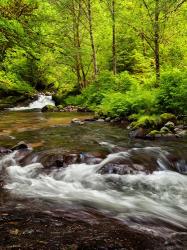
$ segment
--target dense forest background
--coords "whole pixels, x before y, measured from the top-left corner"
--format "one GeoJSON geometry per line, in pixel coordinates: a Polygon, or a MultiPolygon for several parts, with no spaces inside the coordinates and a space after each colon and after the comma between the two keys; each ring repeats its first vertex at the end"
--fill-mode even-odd
{"type": "Polygon", "coordinates": [[[39,92],[50,92],[57,104],[62,106],[71,105],[76,105],[88,108],[101,114],[113,117],[118,116],[143,115],[149,115],[167,112],[183,115],[187,112],[187,49],[186,45],[187,39],[186,21],[187,17],[187,5],[185,0],[77,0],[0,0],[0,94],[1,100],[14,101],[21,97],[29,97],[39,92]]]}

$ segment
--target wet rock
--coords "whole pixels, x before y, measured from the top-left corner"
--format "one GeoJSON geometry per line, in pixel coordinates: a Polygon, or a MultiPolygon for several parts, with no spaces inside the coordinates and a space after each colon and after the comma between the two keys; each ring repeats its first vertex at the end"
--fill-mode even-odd
{"type": "Polygon", "coordinates": [[[145,129],[140,127],[141,128],[139,128],[135,130],[130,133],[130,137],[139,138],[145,138],[146,134],[146,130],[145,129]]]}
{"type": "Polygon", "coordinates": [[[176,138],[176,135],[172,133],[167,133],[162,136],[165,138],[169,138],[171,139],[174,138],[172,139],[176,138]]]}
{"type": "Polygon", "coordinates": [[[82,152],[81,151],[80,156],[81,163],[85,163],[89,165],[92,165],[100,163],[103,159],[105,157],[101,154],[97,153],[86,153],[82,152]]]}
{"type": "Polygon", "coordinates": [[[181,130],[185,129],[185,126],[182,124],[175,126],[175,129],[181,129],[181,130]]]}
{"type": "Polygon", "coordinates": [[[110,120],[111,123],[117,123],[121,122],[121,118],[117,117],[115,118],[110,120]]]}
{"type": "Polygon", "coordinates": [[[175,127],[175,126],[174,122],[169,121],[163,126],[166,127],[171,131],[173,131],[175,127]]]}
{"type": "Polygon", "coordinates": [[[179,137],[183,137],[187,135],[187,130],[180,130],[178,131],[177,132],[177,136],[179,137]]]}
{"type": "Polygon", "coordinates": [[[77,112],[86,112],[84,113],[88,112],[91,112],[91,110],[85,107],[78,107],[77,110],[77,112]]]}
{"type": "Polygon", "coordinates": [[[94,118],[87,118],[83,120],[86,122],[93,122],[97,120],[94,118]]]}
{"type": "Polygon", "coordinates": [[[63,112],[77,112],[78,108],[78,107],[70,105],[67,106],[63,108],[63,112]]]}
{"type": "Polygon", "coordinates": [[[161,128],[160,131],[162,134],[170,133],[171,132],[168,127],[165,127],[165,126],[161,128]]]}
{"type": "Polygon", "coordinates": [[[12,151],[18,150],[29,149],[29,146],[23,141],[20,142],[11,148],[12,151]]]}
{"type": "Polygon", "coordinates": [[[175,133],[180,133],[183,129],[176,127],[174,130],[175,133]]]}
{"type": "Polygon", "coordinates": [[[73,118],[71,121],[72,125],[73,124],[83,125],[84,123],[84,122],[77,118],[73,118]]]}
{"type": "Polygon", "coordinates": [[[0,156],[11,153],[12,151],[12,150],[4,147],[0,147],[0,156]]]}
{"type": "Polygon", "coordinates": [[[108,116],[105,120],[106,122],[110,122],[111,120],[110,116],[109,118],[108,116]]]}
{"type": "Polygon", "coordinates": [[[58,111],[62,112],[64,107],[63,105],[59,105],[57,106],[58,110],[58,111]]]}
{"type": "Polygon", "coordinates": [[[46,168],[53,168],[51,167],[57,168],[66,167],[69,165],[81,162],[79,153],[70,152],[59,149],[55,149],[57,150],[48,150],[36,153],[31,153],[28,155],[20,162],[22,166],[23,166],[34,163],[40,163],[46,168]]]}
{"type": "Polygon", "coordinates": [[[99,118],[101,119],[96,120],[99,122],[104,122],[106,120],[99,118]]]}

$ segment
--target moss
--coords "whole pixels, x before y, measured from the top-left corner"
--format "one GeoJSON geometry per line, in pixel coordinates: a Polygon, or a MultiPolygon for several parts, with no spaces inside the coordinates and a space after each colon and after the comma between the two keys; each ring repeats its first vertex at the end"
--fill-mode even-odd
{"type": "Polygon", "coordinates": [[[42,108],[42,112],[54,112],[58,111],[57,107],[55,106],[50,105],[46,105],[46,106],[42,108]]]}
{"type": "Polygon", "coordinates": [[[169,121],[171,121],[175,123],[176,123],[177,119],[175,115],[170,113],[164,113],[160,115],[160,117],[163,123],[164,124],[169,121]]]}
{"type": "Polygon", "coordinates": [[[150,115],[146,115],[139,117],[137,121],[132,122],[130,126],[134,129],[136,129],[140,127],[145,128],[150,128],[154,129],[158,128],[161,124],[161,120],[159,116],[155,115],[149,116],[150,115]]]}
{"type": "Polygon", "coordinates": [[[160,134],[160,131],[156,130],[152,130],[149,134],[150,136],[154,136],[160,134]]]}
{"type": "Polygon", "coordinates": [[[60,110],[64,108],[66,106],[64,105],[59,105],[56,107],[60,110]]]}
{"type": "Polygon", "coordinates": [[[160,131],[161,134],[165,134],[170,133],[172,132],[168,129],[170,128],[164,127],[162,127],[160,131]]]}

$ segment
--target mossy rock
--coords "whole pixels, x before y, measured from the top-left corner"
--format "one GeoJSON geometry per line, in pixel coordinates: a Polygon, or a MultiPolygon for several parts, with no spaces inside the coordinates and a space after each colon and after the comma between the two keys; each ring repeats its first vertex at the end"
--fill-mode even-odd
{"type": "Polygon", "coordinates": [[[160,131],[156,130],[153,130],[147,135],[151,136],[155,136],[160,134],[160,131]]]}
{"type": "Polygon", "coordinates": [[[168,113],[164,113],[160,115],[160,117],[163,123],[164,124],[170,121],[174,123],[175,124],[177,120],[176,116],[174,114],[168,113]]]}
{"type": "Polygon", "coordinates": [[[171,133],[170,129],[169,128],[164,126],[164,128],[163,126],[160,130],[160,133],[163,134],[171,133]]]}
{"type": "Polygon", "coordinates": [[[171,131],[174,131],[175,127],[175,126],[174,122],[169,121],[163,126],[166,127],[171,131]]]}
{"type": "Polygon", "coordinates": [[[159,116],[155,115],[149,116],[150,115],[146,115],[139,117],[139,119],[138,120],[131,123],[130,127],[134,129],[136,129],[140,127],[150,129],[155,129],[161,126],[161,120],[159,116]]]}
{"type": "Polygon", "coordinates": [[[59,105],[56,107],[60,110],[62,110],[64,107],[64,105],[59,105]]]}
{"type": "Polygon", "coordinates": [[[51,105],[47,105],[40,110],[43,112],[54,112],[58,111],[58,108],[55,106],[51,105]]]}

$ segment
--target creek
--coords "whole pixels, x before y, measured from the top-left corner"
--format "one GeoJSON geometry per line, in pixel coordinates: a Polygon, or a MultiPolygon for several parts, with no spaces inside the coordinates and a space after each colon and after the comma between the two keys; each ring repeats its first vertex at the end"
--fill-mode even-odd
{"type": "Polygon", "coordinates": [[[31,112],[27,111],[21,112],[10,111],[1,113],[0,128],[0,146],[10,148],[22,140],[30,146],[29,152],[15,151],[0,157],[0,216],[1,248],[15,246],[30,249],[61,249],[65,246],[75,249],[185,249],[187,245],[187,193],[186,189],[187,183],[187,149],[186,138],[170,141],[149,141],[130,139],[126,127],[100,122],[87,122],[83,125],[71,124],[71,120],[75,117],[81,119],[91,118],[93,114],[85,113],[53,113],[31,112]]]}

